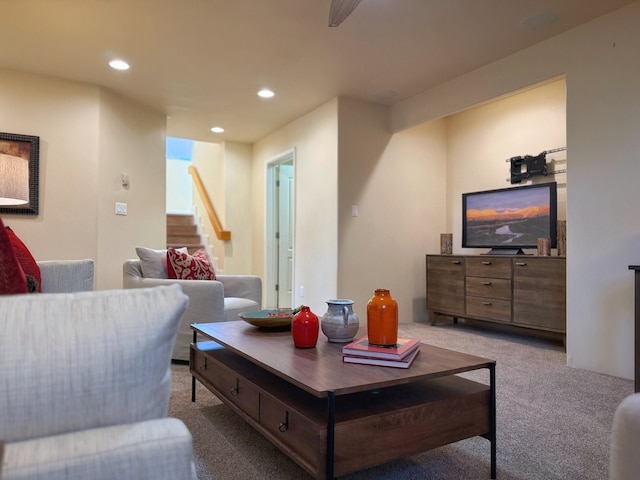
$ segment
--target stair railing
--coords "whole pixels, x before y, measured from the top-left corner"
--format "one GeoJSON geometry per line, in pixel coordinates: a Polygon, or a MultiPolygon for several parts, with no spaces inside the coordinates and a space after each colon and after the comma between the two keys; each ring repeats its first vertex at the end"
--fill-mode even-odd
{"type": "Polygon", "coordinates": [[[231,232],[223,229],[220,221],[216,213],[209,196],[196,168],[192,164],[188,169],[189,174],[193,177],[194,184],[205,207],[209,219],[214,229],[216,235],[219,240],[228,241],[231,239],[231,232]]]}

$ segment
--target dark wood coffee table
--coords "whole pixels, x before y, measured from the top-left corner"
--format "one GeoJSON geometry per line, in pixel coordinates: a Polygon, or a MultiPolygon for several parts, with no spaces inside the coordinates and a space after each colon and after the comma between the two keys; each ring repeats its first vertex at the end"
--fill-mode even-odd
{"type": "Polygon", "coordinates": [[[383,463],[398,457],[414,454],[474,436],[483,436],[490,441],[490,476],[496,479],[495,361],[424,344],[420,348],[420,353],[409,370],[342,363],[341,344],[330,343],[321,335],[315,348],[299,349],[294,347],[290,332],[263,331],[242,321],[204,324],[193,324],[194,342],[191,347],[190,370],[193,376],[192,400],[195,401],[195,383],[196,379],[315,478],[332,478],[383,463]],[[472,381],[455,374],[487,368],[489,385],[472,381]],[[199,334],[209,340],[197,342],[199,334]]]}

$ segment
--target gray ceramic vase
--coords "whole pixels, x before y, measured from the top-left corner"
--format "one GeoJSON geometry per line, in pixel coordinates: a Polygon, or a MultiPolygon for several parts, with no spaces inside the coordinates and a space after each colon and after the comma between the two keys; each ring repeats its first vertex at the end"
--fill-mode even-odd
{"type": "Polygon", "coordinates": [[[328,310],[322,317],[320,322],[322,331],[327,337],[329,342],[340,343],[346,343],[352,341],[359,328],[359,318],[353,310],[354,301],[347,299],[332,299],[325,302],[328,304],[328,310]]]}

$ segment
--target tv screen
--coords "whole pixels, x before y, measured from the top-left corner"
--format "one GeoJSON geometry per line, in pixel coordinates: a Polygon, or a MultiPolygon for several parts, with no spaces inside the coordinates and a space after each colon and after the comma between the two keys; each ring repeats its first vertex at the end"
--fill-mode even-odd
{"type": "Polygon", "coordinates": [[[550,238],[552,248],[556,248],[557,192],[557,183],[545,183],[462,194],[463,213],[462,218],[462,248],[491,248],[490,254],[523,254],[522,249],[537,248],[537,238],[550,238]]]}

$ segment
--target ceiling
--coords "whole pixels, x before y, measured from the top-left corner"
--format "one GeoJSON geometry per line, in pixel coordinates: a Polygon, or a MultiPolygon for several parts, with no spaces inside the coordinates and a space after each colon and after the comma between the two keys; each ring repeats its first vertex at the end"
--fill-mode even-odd
{"type": "Polygon", "coordinates": [[[389,105],[624,6],[635,0],[364,0],[339,27],[328,28],[329,0],[3,0],[0,36],[0,67],[101,85],[168,115],[167,134],[173,136],[211,142],[226,140],[251,143],[335,97],[344,96],[389,105]],[[128,71],[110,70],[106,61],[118,56],[131,63],[128,71]],[[271,99],[259,98],[255,93],[266,86],[277,94],[271,99]],[[209,128],[218,125],[226,128],[223,134],[213,134],[209,128]]]}

